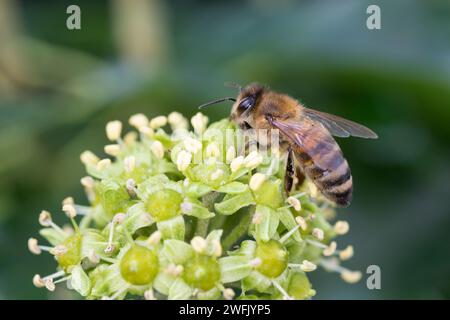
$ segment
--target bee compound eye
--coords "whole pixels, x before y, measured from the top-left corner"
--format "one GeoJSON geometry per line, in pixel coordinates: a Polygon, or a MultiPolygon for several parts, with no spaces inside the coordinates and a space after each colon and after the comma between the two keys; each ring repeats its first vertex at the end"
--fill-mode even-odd
{"type": "Polygon", "coordinates": [[[239,104],[239,108],[246,110],[253,107],[255,103],[255,98],[252,96],[251,96],[244,98],[239,104]]]}

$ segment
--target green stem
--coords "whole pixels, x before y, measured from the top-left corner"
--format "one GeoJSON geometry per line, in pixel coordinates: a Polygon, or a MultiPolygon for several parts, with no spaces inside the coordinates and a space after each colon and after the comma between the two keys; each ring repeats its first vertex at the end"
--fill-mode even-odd
{"type": "Polygon", "coordinates": [[[230,250],[233,244],[236,242],[247,233],[250,223],[255,211],[256,206],[253,206],[246,215],[245,213],[238,223],[231,231],[226,237],[223,242],[223,246],[226,250],[230,250]]]}
{"type": "MultiPolygon", "coordinates": [[[[214,212],[214,204],[217,200],[220,195],[219,193],[215,192],[210,192],[202,197],[202,202],[209,211],[214,212]]],[[[199,219],[197,222],[195,233],[196,236],[200,236],[205,238],[207,236],[209,225],[211,219],[199,219]]]]}
{"type": "Polygon", "coordinates": [[[208,230],[209,224],[209,220],[211,219],[198,219],[196,228],[195,233],[196,236],[200,236],[204,238],[206,237],[208,230]]]}

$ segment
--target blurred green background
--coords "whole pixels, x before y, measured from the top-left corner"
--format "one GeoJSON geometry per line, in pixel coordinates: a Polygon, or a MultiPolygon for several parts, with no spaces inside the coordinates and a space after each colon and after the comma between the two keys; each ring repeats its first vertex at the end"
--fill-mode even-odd
{"type": "MultiPolygon", "coordinates": [[[[60,204],[64,197],[72,194],[78,202],[87,203],[78,180],[85,174],[78,155],[87,148],[101,154],[105,143],[104,126],[108,120],[120,119],[125,122],[135,112],[144,112],[150,117],[178,110],[191,117],[197,110],[196,106],[210,99],[236,94],[235,90],[222,86],[227,80],[242,83],[258,81],[297,97],[308,106],[346,117],[369,126],[379,134],[379,140],[339,139],[352,168],[355,186],[354,201],[350,208],[340,211],[340,218],[350,221],[352,231],[340,240],[340,245],[354,244],[356,256],[345,265],[364,271],[369,264],[381,266],[381,290],[368,290],[364,281],[356,285],[345,284],[335,273],[315,272],[311,277],[320,299],[450,298],[450,2],[430,0],[366,1],[357,0],[301,1],[257,0],[249,1],[123,0],[101,1],[31,1],[1,0],[0,8],[0,299],[68,298],[69,292],[59,289],[53,294],[33,287],[31,280],[34,273],[49,274],[56,266],[49,256],[32,256],[26,248],[27,237],[36,236],[39,228],[37,217],[41,209],[49,209],[61,223],[60,204]],[[378,4],[381,8],[382,29],[373,31],[366,29],[366,9],[369,4],[378,4]],[[82,29],[71,31],[66,28],[66,9],[71,3],[81,6],[82,29]]],[[[228,116],[229,108],[226,104],[212,107],[205,112],[213,121],[228,116]]]]}

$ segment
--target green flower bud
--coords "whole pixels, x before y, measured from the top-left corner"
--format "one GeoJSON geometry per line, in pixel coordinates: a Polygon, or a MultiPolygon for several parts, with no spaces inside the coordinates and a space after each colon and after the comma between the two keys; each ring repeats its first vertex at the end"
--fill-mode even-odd
{"type": "Polygon", "coordinates": [[[205,255],[199,254],[195,254],[194,258],[188,261],[184,266],[183,279],[190,285],[194,287],[202,290],[207,291],[213,288],[220,279],[220,268],[219,264],[215,258],[205,255]]]}
{"type": "Polygon", "coordinates": [[[183,200],[182,196],[177,192],[173,190],[169,189],[164,189],[151,194],[148,198],[146,202],[146,209],[149,214],[157,221],[162,221],[170,219],[175,217],[180,214],[180,206],[183,200]]]}
{"type": "Polygon", "coordinates": [[[144,285],[149,284],[153,281],[157,274],[159,270],[159,260],[156,254],[151,250],[142,246],[135,245],[129,249],[122,258],[120,264],[120,272],[123,278],[128,282],[134,285],[144,285]]]}
{"type": "Polygon", "coordinates": [[[261,264],[256,267],[256,270],[265,276],[269,278],[275,278],[281,275],[285,270],[287,266],[288,262],[288,253],[281,243],[275,240],[269,240],[271,241],[258,243],[256,250],[256,257],[261,259],[261,264]]]}

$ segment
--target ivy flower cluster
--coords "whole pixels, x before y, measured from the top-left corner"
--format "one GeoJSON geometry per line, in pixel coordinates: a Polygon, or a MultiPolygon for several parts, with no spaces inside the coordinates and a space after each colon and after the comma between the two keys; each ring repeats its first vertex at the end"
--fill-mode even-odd
{"type": "Polygon", "coordinates": [[[339,248],[335,238],[348,232],[349,224],[344,221],[337,221],[333,205],[324,198],[311,182],[306,180],[297,190],[287,196],[283,190],[285,158],[279,153],[241,152],[236,143],[223,143],[223,136],[239,133],[232,122],[225,119],[208,126],[208,118],[199,112],[190,121],[174,111],[168,116],[161,116],[151,119],[142,114],[133,115],[129,120],[132,130],[124,134],[121,121],[110,121],[106,126],[106,134],[110,143],[104,147],[105,158],[101,158],[90,151],[83,152],[80,157],[88,175],[80,180],[90,204],[82,205],[70,197],[63,200],[61,209],[71,224],[61,227],[53,222],[51,213],[44,210],[39,214],[40,234],[49,244],[41,245],[35,237],[28,240],[28,248],[34,254],[49,253],[56,261],[56,271],[46,276],[36,274],[32,281],[36,287],[54,291],[57,284],[64,284],[88,299],[309,299],[316,294],[307,275],[319,267],[339,273],[343,280],[353,284],[361,278],[361,273],[344,268],[340,262],[353,256],[353,247],[339,248]]]}

